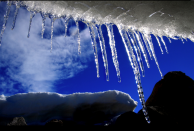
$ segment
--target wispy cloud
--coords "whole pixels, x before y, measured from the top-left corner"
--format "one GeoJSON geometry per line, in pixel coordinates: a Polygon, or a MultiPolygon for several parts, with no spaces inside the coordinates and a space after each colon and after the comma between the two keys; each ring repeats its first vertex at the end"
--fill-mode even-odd
{"type": "MultiPolygon", "coordinates": [[[[76,30],[75,26],[70,27],[68,30],[72,35],[64,37],[64,33],[57,32],[59,28],[64,28],[64,26],[60,20],[56,20],[54,24],[54,29],[53,46],[52,53],[50,53],[50,39],[42,39],[40,33],[41,35],[41,29],[42,19],[39,13],[33,18],[32,23],[30,34],[30,38],[27,38],[27,34],[28,30],[30,14],[26,9],[20,8],[19,13],[17,17],[15,29],[12,32],[11,28],[13,17],[14,11],[12,7],[5,32],[4,33],[2,41],[2,45],[0,48],[0,68],[1,72],[0,85],[0,90],[1,94],[14,94],[20,92],[21,90],[25,90],[25,92],[51,92],[55,91],[53,84],[56,80],[67,79],[73,77],[78,73],[86,68],[89,61],[93,60],[93,50],[90,41],[90,37],[89,33],[88,28],[80,31],[81,42],[81,46],[82,54],[78,56],[78,48],[76,30]]],[[[50,19],[47,18],[46,23],[46,27],[45,34],[50,35],[50,19]]],[[[4,14],[0,14],[0,16],[2,19],[4,14]]],[[[0,21],[2,26],[3,22],[4,21],[0,21]]]]}

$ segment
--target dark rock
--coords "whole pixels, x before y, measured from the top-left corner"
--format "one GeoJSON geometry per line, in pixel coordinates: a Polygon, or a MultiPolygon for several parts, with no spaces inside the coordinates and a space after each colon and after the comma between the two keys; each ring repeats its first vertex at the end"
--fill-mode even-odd
{"type": "Polygon", "coordinates": [[[89,104],[79,105],[81,106],[77,108],[74,113],[73,116],[74,121],[79,125],[94,125],[98,123],[103,123],[105,121],[111,120],[110,119],[111,116],[110,116],[106,114],[102,111],[99,110],[102,109],[104,105],[103,105],[99,103],[94,103],[93,105],[89,104]]]}
{"type": "MultiPolygon", "coordinates": [[[[166,74],[163,79],[156,83],[151,94],[147,100],[146,105],[148,109],[148,113],[150,117],[151,123],[160,124],[174,123],[175,124],[190,124],[194,123],[194,119],[193,106],[192,104],[194,99],[193,97],[194,91],[194,81],[184,73],[180,71],[174,71],[166,74]]],[[[142,110],[141,110],[137,113],[139,114],[143,114],[142,110]]]]}
{"type": "Polygon", "coordinates": [[[12,118],[6,117],[2,117],[1,115],[0,120],[0,126],[7,126],[7,124],[11,122],[13,120],[13,116],[12,118]]]}
{"type": "Polygon", "coordinates": [[[131,111],[124,113],[119,116],[116,120],[114,126],[130,126],[130,128],[133,127],[137,127],[137,125],[147,125],[147,123],[144,117],[144,115],[141,115],[131,111]]]}
{"type": "Polygon", "coordinates": [[[172,106],[173,103],[173,106],[179,104],[179,105],[182,104],[180,101],[184,103],[187,102],[188,103],[192,102],[193,100],[192,94],[194,93],[194,81],[189,77],[185,75],[185,73],[174,71],[175,72],[170,72],[165,75],[163,79],[156,83],[150,96],[149,97],[146,102],[146,106],[161,106],[165,105],[172,106]],[[177,99],[180,98],[181,96],[181,99],[177,99]],[[191,101],[189,102],[186,101],[191,101]],[[189,99],[190,98],[192,99],[189,99]]]}
{"type": "Polygon", "coordinates": [[[146,103],[147,110],[150,118],[151,123],[147,124],[142,109],[136,114],[136,113],[131,111],[123,114],[118,117],[115,123],[115,125],[122,126],[137,127],[135,126],[141,125],[157,125],[161,127],[164,126],[186,125],[190,126],[194,123],[194,119],[193,105],[192,105],[194,98],[193,99],[194,89],[194,81],[183,73],[179,71],[174,71],[166,74],[163,79],[156,83],[151,94],[147,100],[146,103]]]}
{"type": "Polygon", "coordinates": [[[104,126],[114,126],[117,119],[120,115],[118,115],[114,117],[110,120],[105,122],[107,123],[104,124],[104,126]]]}
{"type": "Polygon", "coordinates": [[[22,117],[17,117],[13,118],[13,120],[11,123],[7,124],[7,126],[27,126],[27,125],[24,118],[22,117]]]}
{"type": "MultiPolygon", "coordinates": [[[[149,114],[150,121],[151,121],[150,125],[158,125],[169,126],[176,125],[178,124],[175,118],[173,117],[167,112],[168,110],[167,108],[159,106],[147,106],[147,110],[149,114]]],[[[137,113],[140,115],[144,117],[144,115],[142,109],[137,113]]],[[[145,118],[144,119],[145,121],[145,118]]]]}
{"type": "Polygon", "coordinates": [[[77,125],[76,122],[71,120],[72,121],[68,120],[62,120],[63,124],[63,126],[72,126],[70,127],[75,126],[77,125]]]}
{"type": "Polygon", "coordinates": [[[45,124],[45,126],[63,126],[63,122],[60,120],[54,119],[50,121],[45,124]]]}

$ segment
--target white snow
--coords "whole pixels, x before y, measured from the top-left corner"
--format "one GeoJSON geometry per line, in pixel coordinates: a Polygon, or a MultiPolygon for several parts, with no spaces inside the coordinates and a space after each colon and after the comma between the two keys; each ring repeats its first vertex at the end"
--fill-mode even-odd
{"type": "Polygon", "coordinates": [[[194,19],[194,1],[24,1],[23,4],[27,6],[29,11],[33,10],[50,13],[59,17],[66,15],[71,15],[76,19],[80,17],[84,19],[89,22],[94,20],[98,23],[103,23],[101,24],[109,23],[113,23],[117,25],[123,24],[129,28],[133,28],[141,32],[145,31],[145,33],[149,34],[151,33],[160,36],[168,36],[172,38],[175,36],[180,36],[185,39],[188,38],[192,41],[194,41],[193,36],[191,32],[194,27],[193,21],[194,19]]]}
{"type": "Polygon", "coordinates": [[[88,92],[82,93],[76,93],[65,95],[66,94],[53,93],[49,92],[29,93],[20,93],[10,96],[8,96],[0,95],[0,117],[8,117],[6,118],[20,117],[20,116],[24,117],[27,124],[28,125],[32,125],[36,124],[39,125],[43,125],[47,122],[53,119],[65,119],[72,120],[75,110],[79,108],[84,105],[90,105],[99,104],[99,105],[95,110],[101,111],[108,115],[112,115],[114,117],[128,111],[134,111],[137,105],[137,101],[135,101],[127,94],[123,92],[115,90],[108,90],[108,91],[92,93],[88,92]]]}

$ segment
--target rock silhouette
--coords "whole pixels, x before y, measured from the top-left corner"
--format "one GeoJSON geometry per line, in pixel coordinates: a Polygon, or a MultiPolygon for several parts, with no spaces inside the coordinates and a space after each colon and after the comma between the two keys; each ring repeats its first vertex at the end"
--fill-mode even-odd
{"type": "Polygon", "coordinates": [[[12,119],[14,120],[10,123],[6,125],[10,126],[26,126],[27,125],[24,118],[22,117],[16,117],[12,119]]]}
{"type": "MultiPolygon", "coordinates": [[[[194,98],[193,99],[194,87],[194,83],[193,79],[192,79],[184,73],[180,71],[171,71],[173,72],[168,72],[164,77],[164,79],[162,79],[158,82],[155,85],[151,94],[147,100],[146,105],[149,115],[151,121],[150,125],[192,125],[194,122],[193,118],[194,114],[192,110],[193,104],[192,105],[194,98]]],[[[133,112],[128,112],[123,114],[116,120],[115,125],[121,125],[123,126],[139,124],[145,124],[145,117],[143,121],[142,122],[142,117],[143,115],[142,108],[137,114],[133,112]]]]}

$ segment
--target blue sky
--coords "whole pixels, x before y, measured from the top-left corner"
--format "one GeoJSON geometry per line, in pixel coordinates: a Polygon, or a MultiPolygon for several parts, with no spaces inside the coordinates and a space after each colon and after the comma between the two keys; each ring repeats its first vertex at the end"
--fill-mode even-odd
{"type": "MultiPolygon", "coordinates": [[[[97,78],[95,61],[88,28],[84,23],[79,22],[79,26],[81,42],[81,55],[78,55],[78,48],[75,22],[72,20],[69,21],[67,33],[67,37],[64,37],[65,28],[63,22],[59,19],[55,21],[54,25],[53,48],[52,53],[50,53],[50,43],[51,22],[49,18],[46,19],[46,26],[43,40],[41,37],[41,29],[42,19],[39,13],[33,18],[30,34],[30,38],[27,38],[29,22],[30,20],[30,13],[24,8],[20,8],[17,18],[14,30],[11,30],[15,9],[15,6],[12,6],[6,28],[4,32],[0,49],[0,95],[10,96],[18,93],[37,92],[56,92],[62,94],[71,94],[77,92],[95,92],[111,90],[118,90],[127,93],[136,101],[138,101],[138,105],[135,110],[137,113],[142,107],[138,95],[134,75],[120,35],[116,26],[113,26],[114,33],[119,65],[121,77],[121,82],[119,84],[114,65],[112,59],[106,27],[103,24],[102,29],[106,47],[109,73],[109,82],[106,81],[105,71],[104,67],[98,39],[97,39],[99,67],[100,78],[97,78]]],[[[192,59],[194,55],[193,51],[194,47],[194,43],[189,40],[183,44],[181,40],[175,40],[171,39],[172,43],[169,43],[168,39],[164,37],[169,53],[167,54],[163,45],[161,46],[165,54],[162,54],[154,36],[151,37],[154,44],[154,48],[160,68],[163,74],[164,75],[170,71],[181,71],[193,79],[194,79],[194,63],[192,59]]],[[[145,77],[141,77],[145,100],[147,100],[152,91],[154,86],[161,78],[160,74],[154,60],[150,60],[149,55],[148,57],[151,68],[147,68],[144,58],[143,61],[145,72],[145,77]]],[[[6,5],[5,2],[0,2],[0,31],[2,28],[5,11],[6,5]]]]}

